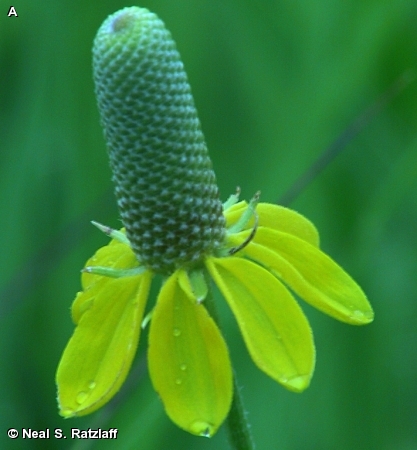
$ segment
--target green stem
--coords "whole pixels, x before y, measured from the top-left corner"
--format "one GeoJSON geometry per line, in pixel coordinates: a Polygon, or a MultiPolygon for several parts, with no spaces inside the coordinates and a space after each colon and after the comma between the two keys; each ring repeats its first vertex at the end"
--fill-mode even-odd
{"type": "Polygon", "coordinates": [[[234,373],[234,390],[233,399],[227,422],[230,443],[233,445],[236,450],[252,450],[255,448],[250,431],[250,426],[247,420],[247,415],[244,408],[241,392],[236,380],[236,376],[234,373]]]}
{"type": "MultiPolygon", "coordinates": [[[[247,416],[244,409],[242,397],[240,390],[237,384],[236,375],[234,371],[233,390],[234,388],[232,404],[227,420],[226,425],[228,429],[229,441],[233,450],[252,450],[255,448],[250,431],[250,426],[247,420],[247,416]]],[[[219,317],[212,293],[209,275],[205,271],[204,276],[208,289],[204,304],[213,319],[220,329],[219,317]]]]}

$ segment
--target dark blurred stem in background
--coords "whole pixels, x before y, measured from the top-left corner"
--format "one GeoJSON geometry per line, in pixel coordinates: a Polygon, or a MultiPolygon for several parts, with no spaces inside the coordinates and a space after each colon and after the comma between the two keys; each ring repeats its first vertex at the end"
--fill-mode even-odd
{"type": "Polygon", "coordinates": [[[291,204],[322,171],[337,157],[358,134],[395,98],[415,79],[415,70],[409,69],[396,79],[390,87],[374,102],[353,120],[347,128],[331,143],[307,169],[277,201],[279,205],[287,206],[291,204]]]}

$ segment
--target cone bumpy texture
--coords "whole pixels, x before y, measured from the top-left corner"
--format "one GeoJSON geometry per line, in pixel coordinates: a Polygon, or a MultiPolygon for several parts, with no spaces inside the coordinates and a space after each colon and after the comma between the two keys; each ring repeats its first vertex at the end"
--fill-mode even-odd
{"type": "Polygon", "coordinates": [[[107,143],[118,205],[128,238],[139,260],[154,271],[169,274],[177,268],[196,265],[220,246],[225,234],[225,224],[215,178],[185,71],[173,39],[162,21],[154,14],[143,8],[132,7],[123,9],[106,19],[98,31],[93,48],[93,66],[96,96],[107,143]]]}

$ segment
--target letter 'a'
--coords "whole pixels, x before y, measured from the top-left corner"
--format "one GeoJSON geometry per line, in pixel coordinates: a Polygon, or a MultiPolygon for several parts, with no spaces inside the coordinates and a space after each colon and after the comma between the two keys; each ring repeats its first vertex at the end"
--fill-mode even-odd
{"type": "Polygon", "coordinates": [[[14,6],[10,6],[9,10],[7,16],[8,14],[8,18],[9,17],[13,16],[18,17],[18,15],[14,6]]]}

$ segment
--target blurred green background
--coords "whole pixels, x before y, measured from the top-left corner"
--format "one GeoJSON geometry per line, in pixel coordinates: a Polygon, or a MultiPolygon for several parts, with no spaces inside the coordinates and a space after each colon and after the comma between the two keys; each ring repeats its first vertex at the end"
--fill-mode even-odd
{"type": "MultiPolygon", "coordinates": [[[[60,356],[73,329],[68,308],[80,287],[79,272],[87,258],[108,239],[88,223],[93,219],[117,228],[119,224],[106,153],[93,92],[91,50],[93,37],[106,16],[127,4],[116,0],[89,1],[25,0],[13,3],[20,17],[7,18],[10,2],[0,1],[0,202],[2,239],[0,265],[0,449],[103,449],[119,447],[125,449],[228,449],[224,428],[212,439],[196,438],[176,428],[167,418],[149,380],[145,362],[146,336],[141,343],[136,365],[120,394],[105,408],[91,416],[63,421],[57,414],[54,375],[60,356]],[[118,441],[9,440],[5,433],[9,427],[38,429],[118,427],[118,441]]],[[[232,317],[225,307],[223,321],[258,450],[320,450],[343,449],[417,450],[417,81],[398,95],[290,205],[313,221],[321,233],[322,247],[362,285],[376,311],[375,323],[359,329],[339,323],[302,304],[314,330],[317,349],[317,366],[311,387],[300,396],[286,391],[254,367],[243,345],[232,317]]],[[[261,188],[263,201],[275,202],[349,124],[408,69],[417,69],[417,4],[415,0],[279,0],[148,0],[141,3],[161,16],[175,37],[189,76],[224,200],[240,184],[245,199],[261,188]]]]}

